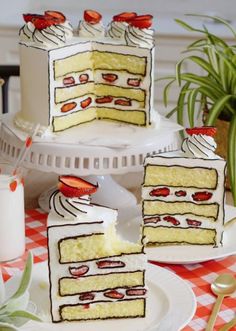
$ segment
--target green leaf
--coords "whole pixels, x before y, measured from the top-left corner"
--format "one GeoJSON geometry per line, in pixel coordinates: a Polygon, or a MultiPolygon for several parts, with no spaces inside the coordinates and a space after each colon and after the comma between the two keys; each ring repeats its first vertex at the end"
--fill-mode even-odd
{"type": "Polygon", "coordinates": [[[19,331],[17,328],[7,323],[1,323],[0,321],[0,330],[3,331],[19,331]]]}
{"type": "Polygon", "coordinates": [[[206,15],[196,14],[186,14],[186,16],[198,17],[206,19],[207,17],[207,19],[211,19],[216,22],[223,24],[228,27],[231,32],[233,33],[234,37],[236,37],[236,32],[232,25],[228,23],[229,22],[219,17],[215,16],[206,15]]]}
{"type": "Polygon", "coordinates": [[[163,91],[163,101],[166,108],[168,104],[168,96],[169,90],[171,86],[175,81],[175,79],[174,79],[170,81],[165,87],[163,91]]]}
{"type": "Polygon", "coordinates": [[[21,317],[19,318],[30,319],[36,321],[41,321],[41,319],[37,316],[34,314],[27,311],[21,310],[17,310],[15,311],[8,316],[12,318],[14,318],[18,317],[17,318],[21,317]]]}
{"type": "Polygon", "coordinates": [[[189,81],[188,83],[187,81],[181,90],[177,103],[177,120],[179,124],[183,125],[183,117],[185,101],[186,93],[187,92],[190,85],[189,81]]]}
{"type": "Polygon", "coordinates": [[[187,58],[187,59],[192,61],[198,65],[203,69],[217,81],[219,82],[221,81],[220,78],[217,73],[207,61],[197,56],[191,56],[187,58]]]}
{"type": "Polygon", "coordinates": [[[1,320],[1,315],[5,314],[9,315],[8,314],[13,312],[18,309],[26,309],[27,306],[29,301],[29,292],[27,291],[19,297],[13,299],[13,298],[6,302],[0,309],[0,318],[1,320]]]}
{"type": "Polygon", "coordinates": [[[193,127],[194,125],[194,118],[196,103],[196,99],[199,93],[199,89],[193,89],[193,90],[189,92],[188,97],[188,116],[190,127],[193,127]]]}
{"type": "Polygon", "coordinates": [[[230,95],[225,95],[215,103],[213,107],[210,109],[208,118],[207,119],[206,125],[212,126],[214,125],[216,120],[219,116],[220,113],[222,112],[226,105],[228,101],[232,98],[236,98],[236,96],[230,95]]]}
{"type": "Polygon", "coordinates": [[[26,263],[24,270],[19,287],[17,291],[15,293],[10,299],[15,299],[19,297],[25,293],[28,289],[30,285],[32,271],[33,263],[33,256],[31,252],[29,251],[28,257],[26,263]]]}
{"type": "Polygon", "coordinates": [[[170,118],[177,110],[177,107],[173,108],[166,116],[166,118],[170,118]]]}

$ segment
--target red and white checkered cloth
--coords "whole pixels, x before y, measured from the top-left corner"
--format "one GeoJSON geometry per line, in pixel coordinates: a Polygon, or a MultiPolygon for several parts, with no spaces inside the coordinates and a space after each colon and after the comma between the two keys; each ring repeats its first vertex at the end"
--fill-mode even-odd
{"type": "MultiPolygon", "coordinates": [[[[197,300],[197,309],[195,315],[190,323],[182,331],[198,331],[205,330],[206,324],[212,310],[215,298],[210,289],[210,285],[219,273],[227,273],[236,274],[236,255],[216,261],[210,261],[202,263],[183,265],[179,265],[161,264],[156,262],[152,262],[153,264],[158,265],[174,272],[189,283],[195,293],[197,300]]],[[[26,214],[26,244],[27,250],[31,250],[34,256],[34,263],[38,263],[47,260],[47,242],[46,225],[47,215],[38,209],[33,210],[28,210],[26,214]]],[[[232,319],[236,313],[236,296],[225,298],[223,303],[215,325],[215,329],[216,331],[226,322],[232,319]]],[[[19,259],[10,263],[1,264],[4,280],[7,280],[19,270],[23,268],[27,253],[19,259]]]]}

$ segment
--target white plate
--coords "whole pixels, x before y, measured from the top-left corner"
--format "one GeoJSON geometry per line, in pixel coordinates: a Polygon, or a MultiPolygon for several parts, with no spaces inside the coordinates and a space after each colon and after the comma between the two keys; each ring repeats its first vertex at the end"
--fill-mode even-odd
{"type": "MultiPolygon", "coordinates": [[[[207,261],[214,259],[218,259],[226,257],[231,255],[236,254],[236,221],[230,225],[226,226],[223,237],[223,246],[216,248],[211,247],[213,246],[200,246],[194,245],[170,246],[148,247],[146,249],[147,256],[149,260],[172,264],[189,264],[207,261]]],[[[141,217],[137,217],[131,221],[126,222],[122,224],[119,228],[123,236],[130,240],[137,240],[136,235],[138,233],[141,221],[141,217]]],[[[236,217],[236,208],[231,206],[227,205],[225,209],[225,215],[226,223],[233,218],[236,217]]]]}
{"type": "MultiPolygon", "coordinates": [[[[43,330],[48,331],[112,331],[128,330],[133,331],[175,331],[183,328],[192,318],[196,309],[196,299],[191,289],[187,283],[173,273],[162,268],[149,264],[147,270],[147,284],[149,289],[147,303],[147,313],[145,318],[126,319],[122,319],[98,321],[81,322],[61,323],[54,324],[49,322],[49,308],[48,285],[48,276],[47,265],[45,262],[34,265],[32,282],[30,290],[31,301],[36,304],[38,309],[38,315],[46,322],[40,323],[30,321],[19,330],[26,331],[39,331],[43,330]]],[[[6,290],[11,291],[13,287],[16,288],[20,278],[19,275],[10,279],[6,284],[6,290]]]]}

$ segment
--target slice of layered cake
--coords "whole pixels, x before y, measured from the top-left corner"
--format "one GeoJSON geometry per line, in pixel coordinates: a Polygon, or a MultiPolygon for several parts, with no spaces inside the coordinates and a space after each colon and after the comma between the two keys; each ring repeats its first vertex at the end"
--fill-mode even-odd
{"type": "Polygon", "coordinates": [[[151,15],[138,15],[134,13],[124,13],[114,16],[106,32],[106,30],[101,21],[102,16],[97,12],[88,10],[84,11],[84,19],[80,21],[78,31],[75,32],[70,24],[62,13],[47,10],[43,15],[24,14],[25,25],[20,29],[21,111],[15,116],[15,124],[22,129],[29,131],[35,123],[40,123],[41,131],[50,133],[64,130],[96,119],[116,121],[141,126],[149,126],[151,122],[151,115],[153,107],[154,42],[151,15]]]}
{"type": "Polygon", "coordinates": [[[50,206],[51,210],[48,219],[48,241],[51,314],[53,322],[122,318],[145,317],[146,292],[145,283],[145,267],[146,259],[143,250],[143,245],[122,240],[118,235],[115,228],[117,215],[116,210],[90,203],[89,195],[97,190],[97,187],[77,177],[61,176],[59,183],[59,190],[53,193],[50,200],[50,206]]]}
{"type": "Polygon", "coordinates": [[[225,180],[226,162],[215,154],[216,144],[213,137],[216,131],[215,128],[209,127],[186,129],[189,136],[183,141],[182,148],[182,152],[176,152],[166,153],[146,158],[145,162],[144,181],[142,190],[143,206],[143,239],[147,245],[177,245],[181,244],[218,246],[222,244],[222,237],[224,225],[224,198],[225,192],[224,188],[225,180]]]}

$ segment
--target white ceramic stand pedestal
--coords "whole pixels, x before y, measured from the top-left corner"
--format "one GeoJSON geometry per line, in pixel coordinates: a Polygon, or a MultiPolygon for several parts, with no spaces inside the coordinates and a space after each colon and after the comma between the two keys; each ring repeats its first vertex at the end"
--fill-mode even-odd
{"type": "MultiPolygon", "coordinates": [[[[159,121],[158,128],[146,128],[112,122],[98,121],[82,125],[51,136],[40,137],[36,137],[32,146],[31,150],[23,163],[23,166],[30,169],[35,169],[47,172],[54,172],[58,174],[71,174],[84,177],[94,183],[98,182],[101,188],[92,198],[93,202],[119,209],[119,214],[122,218],[124,214],[128,215],[131,208],[136,206],[136,198],[127,190],[114,181],[110,175],[119,175],[134,172],[142,171],[144,158],[148,155],[152,155],[158,153],[173,150],[178,148],[178,132],[182,127],[168,120],[161,118],[159,121]]],[[[2,121],[2,127],[0,141],[0,148],[1,154],[4,158],[13,163],[19,154],[22,143],[26,138],[26,134],[14,126],[12,115],[4,115],[2,121]]],[[[48,198],[55,186],[48,191],[43,193],[39,199],[39,204],[44,210],[48,211],[48,198]]]]}

